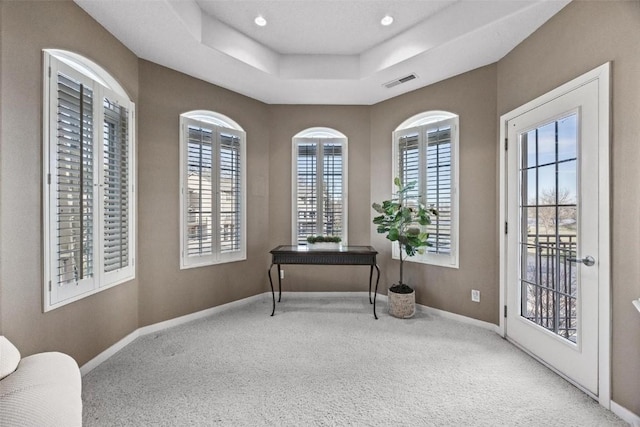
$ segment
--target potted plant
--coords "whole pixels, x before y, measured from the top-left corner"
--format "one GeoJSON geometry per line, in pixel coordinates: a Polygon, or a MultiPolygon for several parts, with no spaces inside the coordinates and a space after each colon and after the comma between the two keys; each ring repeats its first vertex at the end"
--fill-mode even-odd
{"type": "Polygon", "coordinates": [[[438,216],[437,211],[431,207],[427,208],[414,197],[410,197],[409,193],[414,189],[416,182],[411,182],[404,186],[398,177],[393,180],[397,190],[393,199],[383,201],[382,204],[376,203],[372,204],[373,209],[380,214],[373,219],[373,223],[377,226],[377,233],[386,234],[387,239],[398,244],[400,261],[400,271],[399,282],[389,288],[388,296],[389,304],[389,313],[395,317],[404,318],[412,317],[415,313],[415,290],[403,282],[403,266],[405,258],[413,256],[417,253],[424,253],[424,248],[431,245],[428,241],[429,234],[423,228],[431,223],[431,215],[438,216]]]}
{"type": "Polygon", "coordinates": [[[323,235],[315,236],[307,236],[307,240],[310,249],[338,249],[341,241],[341,239],[339,236],[321,236],[323,235]]]}

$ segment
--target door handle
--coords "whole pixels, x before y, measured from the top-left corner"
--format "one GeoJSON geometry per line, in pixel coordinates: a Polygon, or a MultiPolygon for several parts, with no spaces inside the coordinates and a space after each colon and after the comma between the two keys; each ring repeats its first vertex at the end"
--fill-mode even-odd
{"type": "Polygon", "coordinates": [[[581,263],[585,265],[586,266],[591,266],[595,265],[595,259],[591,256],[585,256],[587,257],[581,259],[575,258],[567,258],[567,261],[572,262],[581,263]]]}

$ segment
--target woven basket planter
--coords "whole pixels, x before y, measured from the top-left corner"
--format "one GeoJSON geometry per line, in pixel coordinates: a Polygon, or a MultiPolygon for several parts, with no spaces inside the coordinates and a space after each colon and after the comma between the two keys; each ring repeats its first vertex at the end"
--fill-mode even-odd
{"type": "Polygon", "coordinates": [[[388,295],[389,314],[398,318],[404,319],[413,317],[415,313],[415,290],[409,294],[396,293],[388,289],[388,295]]]}

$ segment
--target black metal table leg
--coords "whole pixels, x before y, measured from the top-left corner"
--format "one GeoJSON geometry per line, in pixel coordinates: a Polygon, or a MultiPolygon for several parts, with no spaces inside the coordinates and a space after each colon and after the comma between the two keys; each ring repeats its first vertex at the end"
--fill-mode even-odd
{"type": "Polygon", "coordinates": [[[375,290],[373,301],[373,307],[374,317],[377,321],[378,318],[376,312],[376,300],[378,285],[379,284],[380,272],[379,268],[376,263],[375,268],[377,271],[377,276],[375,290]]]}
{"type": "Polygon", "coordinates": [[[371,293],[372,287],[372,279],[373,269],[373,265],[371,265],[370,269],[369,286],[369,299],[371,305],[372,303],[371,293]]]}
{"type": "Polygon", "coordinates": [[[271,270],[274,264],[271,264],[271,265],[268,270],[268,275],[270,283],[272,295],[273,303],[273,307],[272,311],[271,316],[274,316],[275,310],[275,296],[272,279],[271,274],[271,270]]]}
{"type": "Polygon", "coordinates": [[[278,273],[279,289],[279,295],[278,302],[281,302],[281,296],[282,292],[281,287],[281,280],[282,276],[281,271],[281,265],[279,264],[277,264],[278,273]]]}

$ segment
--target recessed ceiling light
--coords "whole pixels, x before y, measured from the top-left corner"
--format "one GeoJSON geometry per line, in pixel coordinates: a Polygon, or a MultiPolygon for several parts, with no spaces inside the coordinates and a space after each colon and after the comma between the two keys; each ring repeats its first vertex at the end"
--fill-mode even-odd
{"type": "Polygon", "coordinates": [[[394,19],[390,16],[389,15],[385,15],[380,21],[381,25],[386,26],[388,26],[392,24],[394,19]]]}
{"type": "Polygon", "coordinates": [[[256,25],[263,27],[267,25],[267,21],[266,20],[263,16],[260,15],[256,17],[254,21],[256,25]]]}

